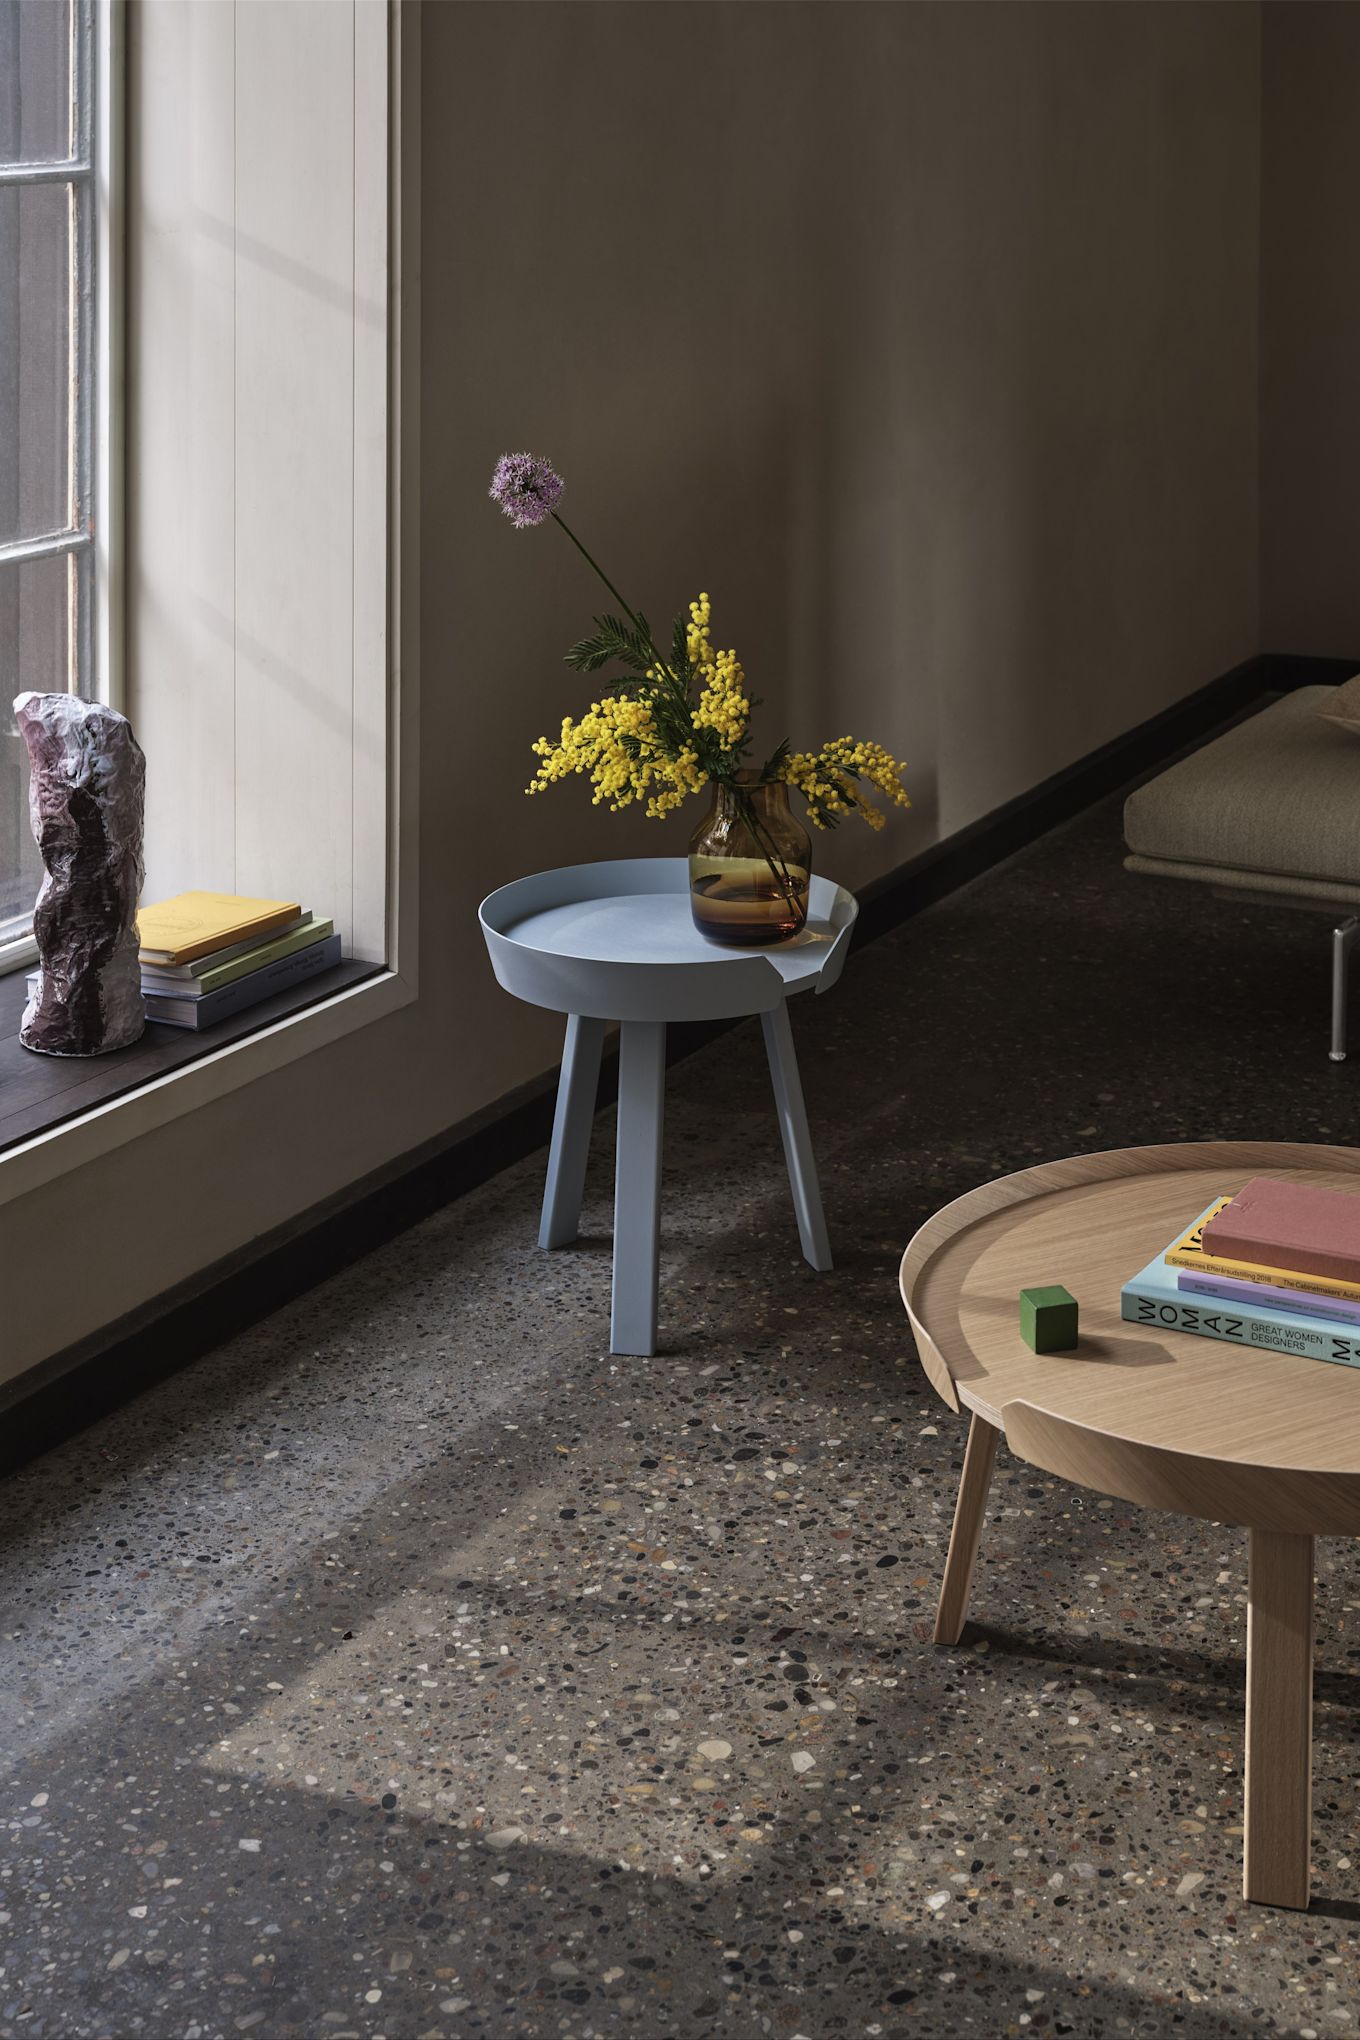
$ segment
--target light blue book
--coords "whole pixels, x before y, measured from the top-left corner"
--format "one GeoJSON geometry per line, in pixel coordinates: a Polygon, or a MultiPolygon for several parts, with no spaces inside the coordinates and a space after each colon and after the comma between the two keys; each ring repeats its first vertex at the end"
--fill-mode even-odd
{"type": "Polygon", "coordinates": [[[1176,1271],[1159,1255],[1121,1289],[1121,1318],[1137,1324],[1202,1335],[1242,1345],[1360,1367],[1360,1337],[1352,1337],[1330,1320],[1279,1309],[1197,1299],[1179,1288],[1176,1271]]]}

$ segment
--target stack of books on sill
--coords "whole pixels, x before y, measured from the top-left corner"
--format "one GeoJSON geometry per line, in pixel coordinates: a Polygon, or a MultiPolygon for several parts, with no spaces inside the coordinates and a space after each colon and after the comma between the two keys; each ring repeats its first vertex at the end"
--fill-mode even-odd
{"type": "Polygon", "coordinates": [[[330,919],[318,918],[297,903],[193,891],[138,910],[142,988],[148,1020],[201,1031],[330,968],[341,960],[341,940],[330,919]]]}
{"type": "Polygon", "coordinates": [[[1185,1233],[1121,1289],[1121,1315],[1124,1320],[1360,1367],[1360,1194],[1254,1177],[1234,1196],[1219,1196],[1185,1233]]]}

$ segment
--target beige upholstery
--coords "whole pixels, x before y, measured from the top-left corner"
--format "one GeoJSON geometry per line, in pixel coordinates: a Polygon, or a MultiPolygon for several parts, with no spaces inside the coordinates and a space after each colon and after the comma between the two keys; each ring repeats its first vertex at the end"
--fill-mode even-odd
{"type": "Polygon", "coordinates": [[[1356,675],[1335,689],[1329,701],[1321,706],[1320,713],[1350,733],[1360,736],[1360,675],[1356,675]]]}
{"type": "Polygon", "coordinates": [[[1127,798],[1124,814],[1129,869],[1302,904],[1360,906],[1360,739],[1317,714],[1318,706],[1335,690],[1309,686],[1288,694],[1173,766],[1127,798]]]}

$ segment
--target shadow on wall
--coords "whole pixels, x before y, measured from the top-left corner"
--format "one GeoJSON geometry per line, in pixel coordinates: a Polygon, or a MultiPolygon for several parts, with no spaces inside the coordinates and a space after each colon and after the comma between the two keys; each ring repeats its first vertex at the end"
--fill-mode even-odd
{"type": "MultiPolygon", "coordinates": [[[[887,652],[879,568],[885,538],[868,498],[893,484],[882,468],[881,387],[859,361],[842,377],[836,356],[847,319],[834,245],[844,232],[839,186],[824,173],[843,138],[831,65],[843,73],[848,58],[818,10],[792,10],[781,25],[779,80],[770,69],[771,29],[739,10],[563,11],[530,7],[493,20],[435,17],[425,63],[459,82],[455,153],[469,174],[494,146],[488,126],[501,92],[528,93],[528,131],[553,134],[551,190],[542,190],[536,154],[511,164],[486,208],[452,208],[434,236],[425,295],[453,302],[475,277],[479,318],[458,321],[452,386],[479,391],[474,431],[458,431],[458,487],[443,469],[427,506],[427,538],[466,580],[460,697],[486,767],[469,825],[506,837],[502,790],[523,784],[528,742],[583,697],[558,660],[596,603],[596,585],[557,534],[511,534],[487,513],[483,475],[506,445],[542,448],[567,479],[564,512],[630,600],[665,622],[703,588],[712,594],[716,640],[737,647],[758,696],[757,749],[768,750],[785,734],[803,748],[852,727],[907,756],[914,775],[929,758],[905,647],[887,652]],[[684,151],[644,148],[621,176],[617,137],[606,120],[558,121],[561,105],[604,106],[656,79],[705,75],[684,151]],[[892,668],[890,700],[865,696],[863,675],[892,668]],[[525,315],[523,277],[553,322],[525,315]],[[862,514],[847,515],[850,485],[861,484],[862,514]]],[[[676,852],[695,823],[693,808],[661,827],[632,816],[598,818],[570,787],[513,825],[517,871],[576,857],[676,852]]],[[[874,869],[900,861],[921,823],[895,817],[890,848],[859,845],[874,869]]],[[[823,868],[853,881],[846,830],[823,868]]],[[[883,324],[857,306],[854,335],[883,324]]]]}
{"type": "Polygon", "coordinates": [[[912,256],[895,270],[894,450],[906,470],[898,504],[904,626],[936,688],[941,833],[950,833],[1257,651],[1254,585],[1256,393],[1254,180],[1256,58],[1250,35],[1208,10],[949,9],[904,9],[929,93],[905,150],[918,172],[895,183],[894,243],[912,256]]]}

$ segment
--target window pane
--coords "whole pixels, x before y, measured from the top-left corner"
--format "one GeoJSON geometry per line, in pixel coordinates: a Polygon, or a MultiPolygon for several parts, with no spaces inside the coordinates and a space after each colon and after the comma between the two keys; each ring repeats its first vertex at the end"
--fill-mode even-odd
{"type": "Polygon", "coordinates": [[[71,191],[67,184],[0,187],[0,543],[68,528],[72,520],[70,405],[72,345],[71,320],[71,191]]]}
{"type": "Polygon", "coordinates": [[[10,712],[6,711],[4,728],[0,735],[0,944],[25,932],[42,876],[42,866],[27,817],[27,756],[10,712]]]}
{"type": "MultiPolygon", "coordinates": [[[[72,105],[73,90],[89,69],[90,0],[0,0],[0,548],[72,528],[87,499],[82,454],[78,484],[78,429],[90,392],[75,387],[87,296],[76,270],[88,260],[89,186],[63,182],[14,184],[3,181],[6,163],[65,163],[85,130],[72,105]],[[73,51],[73,27],[79,25],[84,55],[77,68],[73,51]]],[[[92,685],[93,675],[82,671],[89,620],[78,629],[93,581],[93,554],[87,550],[17,562],[0,560],[0,946],[26,930],[42,869],[27,819],[27,760],[8,704],[22,691],[63,692],[92,685]]]]}
{"type": "Polygon", "coordinates": [[[0,755],[0,942],[5,938],[7,922],[31,911],[42,869],[28,824],[26,755],[9,704],[21,691],[66,692],[70,683],[69,636],[77,569],[72,556],[62,555],[0,567],[0,755]]]}
{"type": "Polygon", "coordinates": [[[71,156],[73,135],[71,76],[71,0],[0,0],[0,162],[60,160],[71,156]]]}
{"type": "Polygon", "coordinates": [[[70,658],[71,628],[76,579],[75,555],[62,554],[16,563],[0,563],[0,714],[6,714],[15,695],[26,690],[71,692],[73,677],[70,658]]]}

